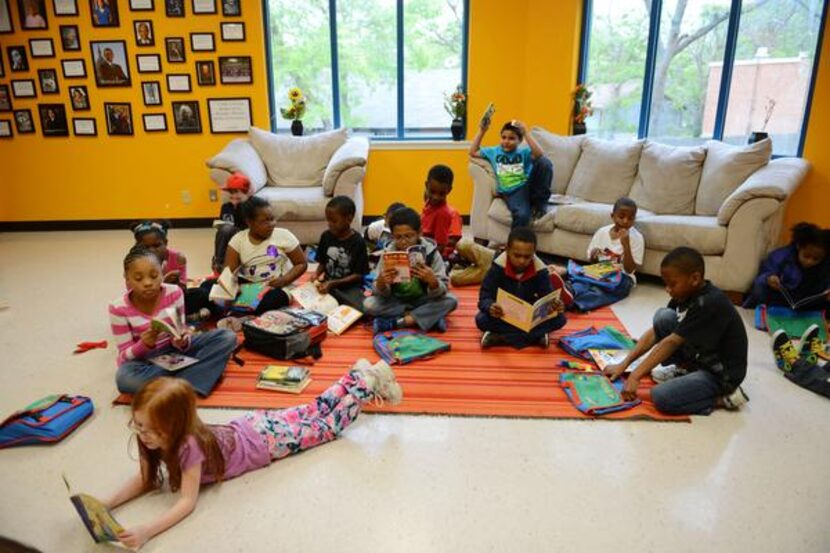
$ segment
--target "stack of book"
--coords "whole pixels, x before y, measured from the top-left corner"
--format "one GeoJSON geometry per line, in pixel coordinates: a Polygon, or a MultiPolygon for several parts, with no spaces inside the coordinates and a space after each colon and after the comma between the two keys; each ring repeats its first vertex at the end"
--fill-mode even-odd
{"type": "Polygon", "coordinates": [[[258,377],[256,387],[262,389],[298,394],[302,392],[309,384],[311,380],[310,372],[307,368],[299,366],[275,365],[267,365],[260,373],[258,377]]]}

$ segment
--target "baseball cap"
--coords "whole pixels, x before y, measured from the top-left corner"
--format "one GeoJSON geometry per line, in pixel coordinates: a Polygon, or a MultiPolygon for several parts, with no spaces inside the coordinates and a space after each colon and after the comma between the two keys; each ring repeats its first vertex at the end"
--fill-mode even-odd
{"type": "Polygon", "coordinates": [[[250,182],[247,176],[240,172],[235,172],[229,176],[222,188],[224,190],[240,190],[246,193],[248,192],[250,186],[250,182]]]}

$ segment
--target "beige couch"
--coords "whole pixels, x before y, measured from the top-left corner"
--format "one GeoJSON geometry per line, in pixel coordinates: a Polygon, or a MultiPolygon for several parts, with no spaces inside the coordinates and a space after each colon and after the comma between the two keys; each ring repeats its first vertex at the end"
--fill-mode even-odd
{"type": "Polygon", "coordinates": [[[360,231],[363,212],[363,198],[362,183],[365,175],[369,144],[365,137],[349,137],[346,128],[304,137],[277,135],[252,126],[247,139],[234,139],[218,154],[206,162],[212,179],[221,186],[232,172],[239,171],[249,176],[254,193],[270,202],[280,226],[293,232],[302,244],[316,244],[322,232],[326,230],[325,205],[334,195],[346,195],[355,202],[356,210],[353,227],[360,231]]]}
{"type": "MultiPolygon", "coordinates": [[[[808,162],[799,158],[781,158],[770,161],[771,145],[769,139],[740,148],[714,140],[697,147],[674,147],[645,140],[624,142],[608,141],[582,136],[559,136],[535,127],[532,134],[555,166],[552,192],[578,198],[575,204],[552,206],[545,216],[533,223],[539,237],[539,251],[586,261],[586,250],[592,235],[601,226],[611,223],[610,214],[613,202],[620,196],[631,196],[639,205],[636,227],[644,234],[646,251],[641,272],[658,276],[661,259],[666,253],[677,246],[692,246],[704,254],[707,278],[726,291],[743,292],[748,290],[763,257],[778,244],[786,201],[803,180],[809,168],[808,162]]],[[[506,242],[510,228],[511,216],[504,201],[495,195],[495,177],[489,162],[471,158],[469,169],[474,182],[471,222],[474,237],[500,243],[506,242]]]]}

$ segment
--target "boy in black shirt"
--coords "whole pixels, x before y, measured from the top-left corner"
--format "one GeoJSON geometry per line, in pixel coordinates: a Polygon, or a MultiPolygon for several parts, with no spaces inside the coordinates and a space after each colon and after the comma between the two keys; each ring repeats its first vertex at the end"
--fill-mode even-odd
{"type": "Polygon", "coordinates": [[[346,196],[336,196],[327,203],[325,213],[329,229],[323,232],[319,241],[317,253],[318,266],[313,278],[319,293],[333,295],[340,304],[345,304],[361,311],[363,310],[363,278],[369,271],[368,256],[365,242],[360,234],[351,228],[356,209],[354,202],[346,196]]]}
{"type": "Polygon", "coordinates": [[[651,350],[627,378],[622,394],[625,400],[635,399],[640,379],[650,372],[659,385],[651,390],[651,399],[660,411],[670,414],[709,414],[716,406],[735,410],[749,400],[739,386],[746,375],[748,342],[743,322],[732,304],[724,293],[704,278],[704,260],[700,253],[691,248],[681,247],[668,252],[661,264],[661,275],[671,299],[667,308],[661,308],[655,313],[653,327],[643,335],[622,363],[607,367],[604,372],[613,380],[619,377],[631,363],[651,350]],[[663,363],[664,367],[654,368],[663,363]]]}

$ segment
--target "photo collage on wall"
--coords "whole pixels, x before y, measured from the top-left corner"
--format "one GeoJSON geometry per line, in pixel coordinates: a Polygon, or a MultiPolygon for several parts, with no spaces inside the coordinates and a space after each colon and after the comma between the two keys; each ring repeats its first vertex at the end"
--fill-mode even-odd
{"type": "Polygon", "coordinates": [[[241,49],[232,43],[246,43],[245,23],[236,18],[242,17],[241,0],[0,0],[0,138],[8,139],[18,135],[40,135],[44,137],[98,136],[98,124],[108,136],[134,136],[138,123],[147,134],[174,130],[176,134],[223,133],[245,133],[254,122],[250,96],[227,92],[253,83],[252,57],[248,55],[232,55],[241,49]],[[182,24],[169,25],[166,18],[186,18],[188,30],[169,37],[160,28],[183,28],[182,24]],[[222,93],[203,101],[187,96],[203,86],[222,93]],[[140,102],[125,101],[124,88],[140,92],[140,102]],[[220,16],[218,23],[202,24],[200,15],[220,16]],[[141,117],[133,114],[133,109],[142,109],[141,117]]]}

